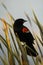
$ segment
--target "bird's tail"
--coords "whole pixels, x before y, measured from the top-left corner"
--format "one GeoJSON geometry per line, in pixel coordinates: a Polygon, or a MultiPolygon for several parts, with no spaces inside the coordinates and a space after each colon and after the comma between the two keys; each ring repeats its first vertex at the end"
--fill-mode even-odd
{"type": "Polygon", "coordinates": [[[32,44],[28,46],[26,46],[26,50],[28,55],[36,57],[38,54],[33,45],[32,44]]]}

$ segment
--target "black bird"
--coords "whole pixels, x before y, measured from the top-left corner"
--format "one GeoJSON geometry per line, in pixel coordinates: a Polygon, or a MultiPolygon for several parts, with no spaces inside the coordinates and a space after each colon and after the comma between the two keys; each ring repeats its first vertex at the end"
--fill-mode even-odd
{"type": "Polygon", "coordinates": [[[29,29],[23,25],[26,21],[27,22],[26,20],[22,19],[18,19],[16,20],[15,21],[15,22],[13,26],[13,29],[15,33],[17,33],[18,36],[21,42],[25,42],[28,47],[26,47],[27,54],[31,56],[31,55],[36,57],[38,54],[33,45],[34,39],[29,29]],[[29,47],[30,47],[30,48],[29,49],[29,47]]]}

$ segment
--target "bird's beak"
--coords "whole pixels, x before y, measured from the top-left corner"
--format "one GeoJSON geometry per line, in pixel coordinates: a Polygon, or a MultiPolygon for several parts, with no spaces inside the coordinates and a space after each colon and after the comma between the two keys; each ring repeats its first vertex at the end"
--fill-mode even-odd
{"type": "Polygon", "coordinates": [[[24,21],[27,22],[27,20],[24,21]]]}
{"type": "Polygon", "coordinates": [[[28,21],[26,20],[25,19],[23,25],[26,25],[24,24],[28,21]]]}

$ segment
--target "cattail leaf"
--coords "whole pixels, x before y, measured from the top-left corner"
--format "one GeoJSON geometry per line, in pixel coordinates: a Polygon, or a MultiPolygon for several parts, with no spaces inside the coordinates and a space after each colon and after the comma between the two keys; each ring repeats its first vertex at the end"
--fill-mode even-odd
{"type": "Polygon", "coordinates": [[[21,65],[19,58],[16,53],[17,52],[14,53],[10,50],[5,39],[0,35],[0,39],[7,49],[11,54],[11,56],[12,54],[14,58],[15,57],[19,63],[21,65]]]}
{"type": "Polygon", "coordinates": [[[43,47],[43,41],[37,36],[38,39],[42,45],[43,47]]]}
{"type": "Polygon", "coordinates": [[[42,26],[39,21],[34,11],[32,10],[34,17],[36,21],[34,22],[38,25],[39,29],[43,30],[42,29],[42,26]]]}
{"type": "Polygon", "coordinates": [[[4,55],[6,56],[6,55],[1,45],[1,42],[0,44],[0,48],[4,55]]]}
{"type": "MultiPolygon", "coordinates": [[[[9,29],[12,40],[14,44],[14,46],[16,50],[17,55],[19,58],[20,60],[20,56],[18,48],[17,48],[15,40],[12,33],[10,27],[9,29]]],[[[21,62],[21,60],[19,61],[21,62]]],[[[15,33],[14,34],[15,36],[15,33]]],[[[23,63],[21,63],[21,64],[22,64],[23,63]]]]}
{"type": "Polygon", "coordinates": [[[16,45],[13,35],[9,27],[9,31],[13,42],[18,55],[19,55],[19,52],[16,45]]]}
{"type": "Polygon", "coordinates": [[[5,44],[3,45],[7,46],[7,43],[5,39],[0,35],[0,40],[5,44]]]}
{"type": "Polygon", "coordinates": [[[18,44],[18,45],[22,53],[22,57],[25,62],[25,65],[29,65],[29,62],[26,54],[25,51],[22,46],[18,37],[19,36],[16,37],[18,44]]]}
{"type": "Polygon", "coordinates": [[[6,23],[9,27],[13,28],[13,26],[6,22],[6,23]]]}
{"type": "MultiPolygon", "coordinates": [[[[4,24],[4,28],[5,30],[4,30],[6,38],[6,41],[8,46],[6,46],[8,51],[9,52],[7,53],[11,55],[8,55],[10,57],[8,57],[10,65],[12,64],[13,65],[14,64],[12,60],[13,60],[13,58],[14,54],[12,57],[12,53],[10,54],[9,49],[11,52],[10,40],[8,35],[8,28],[5,20],[3,18],[2,21],[4,24]],[[10,62],[11,59],[12,62],[10,62]],[[6,29],[7,29],[7,30],[6,30],[6,29]]],[[[2,38],[1,39],[2,41],[2,38]]],[[[4,45],[5,45],[5,44],[4,43],[4,45]]],[[[15,53],[15,55],[16,55],[16,54],[15,53]]],[[[16,58],[17,58],[17,57],[16,56],[16,58]]]]}
{"type": "Polygon", "coordinates": [[[39,28],[41,37],[43,41],[43,28],[38,19],[37,18],[37,17],[33,10],[32,10],[35,20],[35,22],[39,28]]]}
{"type": "Polygon", "coordinates": [[[31,20],[27,13],[25,11],[25,15],[29,21],[30,25],[32,25],[31,20]]]}
{"type": "Polygon", "coordinates": [[[7,43],[10,49],[10,41],[8,35],[8,25],[6,23],[5,19],[2,18],[1,20],[3,23],[4,31],[6,38],[7,43]]]}
{"type": "Polygon", "coordinates": [[[6,61],[5,62],[5,58],[4,60],[0,55],[0,58],[4,65],[8,65],[6,61]]]}
{"type": "Polygon", "coordinates": [[[5,9],[9,15],[12,19],[14,22],[15,20],[8,10],[4,3],[1,3],[2,5],[5,9]]]}
{"type": "Polygon", "coordinates": [[[7,17],[8,17],[10,22],[13,22],[10,24],[14,25],[12,24],[16,21],[14,21],[12,16],[8,13],[7,12],[7,17]]]}
{"type": "Polygon", "coordinates": [[[40,53],[42,57],[42,52],[38,43],[38,40],[36,35],[33,30],[34,37],[37,45],[40,53]]]}
{"type": "MultiPolygon", "coordinates": [[[[6,21],[6,23],[9,27],[13,28],[13,26],[12,26],[8,23],[6,21]]],[[[0,18],[1,22],[2,20],[2,18],[0,18]]]]}
{"type": "Polygon", "coordinates": [[[15,65],[15,61],[14,57],[10,52],[8,55],[9,64],[11,65],[15,65]]]}

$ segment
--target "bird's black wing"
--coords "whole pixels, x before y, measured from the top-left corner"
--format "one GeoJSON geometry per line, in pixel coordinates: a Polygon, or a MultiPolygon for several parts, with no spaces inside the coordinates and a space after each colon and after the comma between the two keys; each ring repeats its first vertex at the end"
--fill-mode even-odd
{"type": "Polygon", "coordinates": [[[36,57],[38,54],[33,45],[32,44],[28,46],[26,46],[26,50],[28,55],[36,57]]]}

